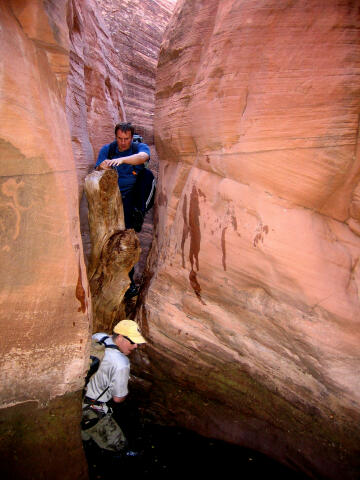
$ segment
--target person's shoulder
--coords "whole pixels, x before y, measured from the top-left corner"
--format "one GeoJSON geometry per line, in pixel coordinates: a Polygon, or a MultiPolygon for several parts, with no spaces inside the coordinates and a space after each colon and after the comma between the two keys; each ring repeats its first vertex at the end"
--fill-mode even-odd
{"type": "Polygon", "coordinates": [[[97,341],[101,340],[104,336],[108,336],[110,335],[104,332],[98,332],[100,333],[96,333],[92,335],[92,339],[96,341],[97,341]]]}
{"type": "Polygon", "coordinates": [[[123,354],[120,350],[111,349],[111,353],[116,359],[116,366],[119,370],[125,368],[129,368],[130,366],[130,362],[127,356],[123,354]]]}
{"type": "Polygon", "coordinates": [[[150,150],[149,146],[145,143],[136,143],[133,145],[137,145],[137,151],[140,152],[144,152],[148,154],[150,157],[150,150]]]}

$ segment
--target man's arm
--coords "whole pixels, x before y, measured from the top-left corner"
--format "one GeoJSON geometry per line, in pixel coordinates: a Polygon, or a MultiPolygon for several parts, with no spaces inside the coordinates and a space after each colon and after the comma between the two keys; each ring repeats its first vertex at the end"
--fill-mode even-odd
{"type": "Polygon", "coordinates": [[[119,403],[123,402],[126,398],[126,396],[121,397],[113,396],[112,398],[115,403],[119,403]]]}
{"type": "Polygon", "coordinates": [[[112,379],[110,389],[112,396],[112,398],[115,403],[119,403],[123,402],[128,394],[128,383],[130,371],[130,367],[129,363],[125,366],[123,362],[128,363],[124,359],[121,361],[119,361],[113,370],[111,375],[112,379]]]}
{"type": "Polygon", "coordinates": [[[100,150],[97,161],[95,167],[95,169],[100,170],[108,170],[112,168],[106,164],[107,159],[109,152],[110,144],[106,145],[104,145],[100,150]]]}
{"type": "Polygon", "coordinates": [[[110,160],[106,160],[102,162],[101,167],[105,164],[107,168],[108,167],[114,166],[118,166],[124,163],[136,166],[134,165],[139,165],[144,163],[150,158],[148,154],[144,152],[139,152],[139,153],[128,156],[110,160]]]}

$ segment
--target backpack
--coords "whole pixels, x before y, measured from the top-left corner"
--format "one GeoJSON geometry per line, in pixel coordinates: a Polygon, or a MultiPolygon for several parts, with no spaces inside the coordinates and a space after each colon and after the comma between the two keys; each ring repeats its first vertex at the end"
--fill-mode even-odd
{"type": "Polygon", "coordinates": [[[85,379],[85,386],[87,385],[92,375],[96,373],[100,365],[100,363],[103,358],[105,352],[105,348],[110,348],[117,349],[117,346],[113,345],[114,344],[108,345],[105,342],[105,340],[110,337],[107,335],[98,340],[92,340],[91,347],[91,352],[90,356],[89,369],[85,379]]]}

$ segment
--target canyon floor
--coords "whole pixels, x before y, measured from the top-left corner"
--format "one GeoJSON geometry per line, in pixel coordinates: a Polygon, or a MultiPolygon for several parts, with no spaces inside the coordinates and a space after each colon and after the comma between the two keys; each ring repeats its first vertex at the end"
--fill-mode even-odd
{"type": "Polygon", "coordinates": [[[129,441],[129,453],[125,455],[116,455],[100,449],[95,445],[85,441],[84,447],[88,463],[90,480],[112,480],[117,473],[123,476],[130,475],[136,478],[177,478],[181,476],[189,478],[220,478],[230,472],[243,480],[270,477],[280,480],[306,480],[310,478],[304,474],[293,470],[256,451],[213,439],[203,437],[189,430],[156,424],[143,410],[143,406],[139,408],[135,402],[126,410],[128,421],[124,423],[118,417],[118,422],[122,425],[129,441]]]}

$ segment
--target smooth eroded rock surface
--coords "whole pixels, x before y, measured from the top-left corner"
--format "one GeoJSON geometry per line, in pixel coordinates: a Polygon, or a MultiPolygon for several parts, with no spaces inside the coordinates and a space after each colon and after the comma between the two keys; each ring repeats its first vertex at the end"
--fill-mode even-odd
{"type": "Polygon", "coordinates": [[[52,400],[45,406],[39,407],[36,402],[28,402],[5,409],[0,409],[0,434],[1,440],[0,445],[1,479],[6,480],[32,480],[37,479],[86,480],[88,476],[87,467],[80,438],[79,424],[81,420],[81,390],[52,400]]]}
{"type": "Polygon", "coordinates": [[[127,120],[132,122],[136,127],[136,131],[143,136],[146,143],[153,144],[153,132],[155,93],[155,77],[160,47],[164,33],[175,5],[175,0],[99,0],[98,3],[105,22],[111,34],[119,59],[123,76],[124,93],[123,97],[127,120]]]}
{"type": "Polygon", "coordinates": [[[67,21],[69,30],[70,54],[70,69],[67,81],[66,108],[67,118],[71,134],[72,145],[76,167],[79,187],[81,232],[86,261],[90,255],[91,246],[88,219],[88,209],[83,190],[86,175],[93,170],[101,146],[113,140],[114,136],[114,125],[126,119],[123,103],[123,78],[120,60],[112,41],[111,36],[104,22],[97,2],[90,0],[84,2],[68,1],[67,21]]]}
{"type": "Polygon", "coordinates": [[[149,263],[148,288],[139,317],[152,345],[147,347],[150,363],[142,363],[143,376],[153,381],[153,408],[182,424],[205,434],[255,448],[321,478],[357,478],[359,472],[360,368],[359,288],[360,282],[359,194],[360,162],[358,143],[359,108],[359,15],[357,2],[280,1],[254,2],[217,1],[199,2],[188,0],[179,2],[160,53],[155,112],[156,145],[160,161],[155,238],[149,263]]]}
{"type": "Polygon", "coordinates": [[[97,4],[92,0],[84,2],[78,2],[71,0],[69,4],[67,18],[70,41],[70,70],[67,83],[67,115],[72,137],[72,142],[81,193],[85,177],[94,166],[100,148],[114,139],[114,125],[125,119],[123,103],[123,80],[120,62],[109,32],[104,22],[97,4]]]}
{"type": "MultiPolygon", "coordinates": [[[[0,132],[1,169],[0,192],[1,213],[0,230],[1,234],[0,257],[1,268],[0,287],[0,320],[1,324],[0,357],[0,406],[3,410],[7,407],[32,402],[40,408],[53,399],[82,389],[89,351],[88,343],[91,320],[91,307],[79,228],[77,179],[65,109],[66,78],[69,67],[69,35],[66,21],[67,1],[18,1],[14,0],[0,4],[0,42],[2,66],[0,80],[1,105],[0,112],[1,123],[0,132]]],[[[84,467],[80,436],[72,441],[77,464],[74,468],[78,475],[80,466],[84,467]]],[[[24,471],[38,447],[35,436],[33,444],[23,451],[21,462],[24,471]]],[[[8,427],[17,430],[21,439],[21,422],[8,427]]],[[[66,436],[57,438],[59,448],[66,440],[66,436]]],[[[50,478],[60,478],[55,466],[50,478]]],[[[80,402],[77,398],[76,407],[80,413],[80,402]]],[[[14,458],[9,455],[8,469],[14,458]]],[[[58,450],[50,454],[58,457],[58,450]]],[[[44,428],[44,439],[49,433],[44,428]]],[[[35,415],[28,423],[35,422],[35,415]]]]}

